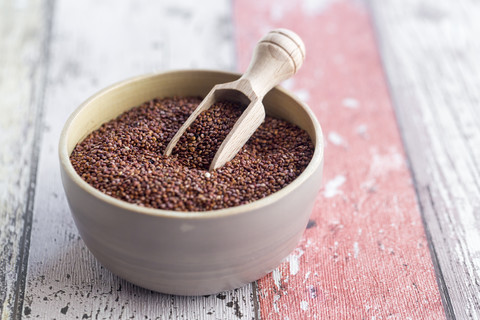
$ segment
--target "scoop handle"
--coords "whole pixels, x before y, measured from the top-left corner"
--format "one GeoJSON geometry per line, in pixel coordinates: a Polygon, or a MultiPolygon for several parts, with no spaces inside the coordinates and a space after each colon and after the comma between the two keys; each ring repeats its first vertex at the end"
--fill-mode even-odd
{"type": "Polygon", "coordinates": [[[291,30],[285,29],[276,29],[271,31],[258,42],[253,54],[250,64],[248,68],[241,78],[250,82],[252,89],[260,99],[262,97],[276,85],[294,75],[301,66],[305,58],[305,45],[299,36],[291,30]]]}

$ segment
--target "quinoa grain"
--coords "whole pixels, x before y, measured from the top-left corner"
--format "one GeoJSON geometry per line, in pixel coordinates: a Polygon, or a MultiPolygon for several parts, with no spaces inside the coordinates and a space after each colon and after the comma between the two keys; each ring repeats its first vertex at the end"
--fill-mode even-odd
{"type": "Polygon", "coordinates": [[[169,158],[163,155],[166,145],[202,99],[194,97],[168,98],[151,100],[122,114],[117,118],[106,123],[89,135],[75,147],[70,157],[71,163],[78,174],[89,184],[108,195],[137,205],[161,209],[181,211],[203,211],[214,210],[241,205],[263,198],[285,187],[303,172],[313,155],[314,148],[307,133],[289,122],[267,116],[264,122],[236,156],[223,167],[209,172],[208,168],[218,148],[242,112],[242,108],[229,102],[219,102],[200,115],[180,139],[169,158]]]}

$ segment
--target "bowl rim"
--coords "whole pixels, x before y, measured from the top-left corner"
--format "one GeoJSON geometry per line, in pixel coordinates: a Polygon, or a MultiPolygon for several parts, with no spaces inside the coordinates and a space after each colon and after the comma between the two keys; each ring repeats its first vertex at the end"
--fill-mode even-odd
{"type": "Polygon", "coordinates": [[[215,210],[201,211],[176,211],[144,207],[115,198],[104,193],[90,185],[80,177],[73,167],[70,161],[67,145],[67,137],[72,124],[82,109],[98,97],[125,86],[151,78],[174,73],[213,73],[227,75],[240,76],[241,74],[233,72],[205,69],[181,69],[179,70],[171,70],[163,72],[157,72],[131,77],[108,86],[96,92],[78,106],[70,115],[64,125],[59,139],[58,153],[60,160],[60,165],[71,180],[80,188],[87,193],[99,200],[121,209],[146,215],[177,219],[210,219],[231,216],[262,208],[273,203],[289,194],[312,176],[318,167],[323,165],[324,149],[324,143],[322,129],[313,111],[292,92],[279,86],[274,87],[272,90],[277,90],[289,96],[304,109],[312,121],[316,133],[313,156],[306,168],[300,175],[284,188],[270,195],[255,201],[242,205],[215,210]]]}

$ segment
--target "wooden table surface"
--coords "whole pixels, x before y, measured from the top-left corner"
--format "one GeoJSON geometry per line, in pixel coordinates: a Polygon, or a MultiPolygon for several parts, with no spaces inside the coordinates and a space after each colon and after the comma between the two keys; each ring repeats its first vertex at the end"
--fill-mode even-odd
{"type": "Polygon", "coordinates": [[[302,0],[122,1],[0,0],[0,319],[293,319],[480,319],[480,2],[471,0],[302,0]],[[296,31],[305,41],[308,56],[298,75],[282,84],[310,105],[322,125],[325,137],[325,162],[323,186],[300,244],[275,271],[242,288],[216,295],[193,297],[171,296],[145,290],[120,279],[101,266],[87,250],[74,225],[60,181],[57,148],[60,130],[69,114],[90,95],[110,84],[135,75],[166,70],[194,68],[244,71],[256,41],[271,28],[286,27],[296,31]]]}

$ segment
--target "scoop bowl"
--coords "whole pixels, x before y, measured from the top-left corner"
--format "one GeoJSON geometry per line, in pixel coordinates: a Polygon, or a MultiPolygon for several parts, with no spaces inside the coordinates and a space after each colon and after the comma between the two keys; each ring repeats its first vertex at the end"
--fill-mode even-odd
{"type": "Polygon", "coordinates": [[[267,114],[293,123],[307,131],[315,147],[314,155],[304,172],[291,183],[276,193],[248,204],[214,211],[194,212],[169,211],[142,207],[113,198],[88,185],[75,171],[69,157],[76,145],[101,125],[133,107],[151,99],[172,96],[205,96],[215,84],[233,81],[239,78],[239,74],[215,71],[198,70],[194,71],[185,70],[146,75],[123,81],[98,92],[83,103],[68,119],[61,134],[59,146],[60,167],[63,185],[76,226],[85,244],[100,263],[117,275],[139,286],[165,293],[180,295],[206,295],[237,288],[262,277],[279,265],[284,258],[295,248],[306,226],[321,184],[323,164],[323,138],[320,126],[311,110],[291,93],[278,87],[271,90],[263,101],[267,114]]]}

